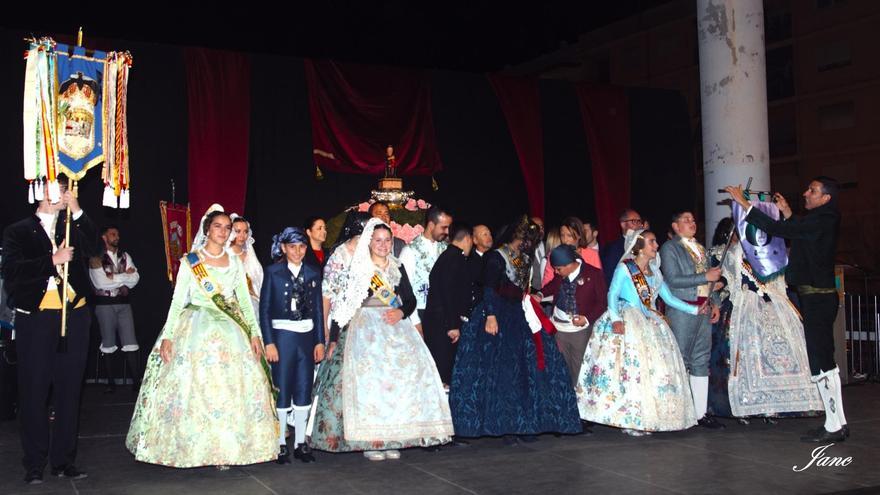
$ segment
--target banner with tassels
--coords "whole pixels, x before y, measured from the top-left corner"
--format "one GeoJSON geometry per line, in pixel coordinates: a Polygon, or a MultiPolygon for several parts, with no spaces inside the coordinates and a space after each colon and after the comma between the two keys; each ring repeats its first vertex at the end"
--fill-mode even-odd
{"type": "Polygon", "coordinates": [[[190,215],[190,205],[177,204],[160,201],[160,209],[163,231],[168,280],[174,285],[182,257],[191,250],[192,238],[190,215]]]}
{"type": "Polygon", "coordinates": [[[60,201],[60,191],[57,179],[59,163],[56,131],[57,99],[55,42],[48,38],[32,40],[26,53],[26,65],[23,112],[24,179],[28,181],[28,199],[30,203],[43,200],[45,186],[48,185],[49,200],[54,203],[60,201]]]}
{"type": "Polygon", "coordinates": [[[81,180],[91,168],[104,163],[103,181],[105,186],[102,204],[109,207],[126,208],[130,205],[127,131],[126,122],[128,74],[132,59],[129,53],[93,51],[57,43],[50,38],[31,39],[26,55],[26,65],[23,112],[24,140],[24,176],[29,186],[28,200],[32,203],[43,199],[45,185],[51,203],[60,200],[60,191],[56,176],[62,172],[75,182],[81,180]]]}

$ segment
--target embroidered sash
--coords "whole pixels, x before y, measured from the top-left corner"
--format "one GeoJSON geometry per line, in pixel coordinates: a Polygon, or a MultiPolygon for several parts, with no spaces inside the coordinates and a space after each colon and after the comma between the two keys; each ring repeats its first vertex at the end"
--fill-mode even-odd
{"type": "MultiPolygon", "coordinates": [[[[196,280],[197,284],[219,310],[235,322],[242,331],[250,345],[252,334],[252,330],[244,318],[241,308],[236,300],[229,300],[223,296],[220,286],[213,280],[202,261],[196,253],[187,253],[186,259],[196,280]]],[[[266,376],[269,394],[276,402],[280,390],[273,385],[271,370],[264,354],[261,358],[261,365],[266,376]]]]}
{"type": "Polygon", "coordinates": [[[624,262],[629,272],[639,298],[645,308],[649,311],[657,315],[666,320],[665,316],[654,308],[652,303],[653,299],[653,291],[644,274],[633,259],[629,259],[624,262]]]}
{"type": "Polygon", "coordinates": [[[370,281],[370,288],[373,290],[374,296],[384,303],[394,308],[400,308],[403,304],[399,296],[394,292],[394,288],[387,282],[379,271],[376,271],[370,281]]]}

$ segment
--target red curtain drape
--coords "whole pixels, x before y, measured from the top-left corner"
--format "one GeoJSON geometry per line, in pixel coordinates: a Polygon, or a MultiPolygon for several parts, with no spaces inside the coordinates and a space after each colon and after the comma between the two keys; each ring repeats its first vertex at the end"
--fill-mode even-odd
{"type": "Polygon", "coordinates": [[[577,92],[586,133],[592,166],[596,210],[600,229],[600,238],[604,244],[612,242],[620,238],[619,214],[622,209],[630,205],[630,158],[629,109],[627,95],[623,88],[578,85],[577,92]]]}
{"type": "Polygon", "coordinates": [[[503,76],[490,73],[489,78],[506,120],[517,154],[525,183],[531,215],[544,219],[544,180],[543,135],[538,84],[536,79],[503,76]]]}
{"type": "Polygon", "coordinates": [[[309,109],[311,118],[314,160],[320,167],[342,173],[384,174],[386,150],[387,145],[394,145],[398,175],[429,175],[443,169],[436,144],[432,117],[429,79],[425,71],[305,59],[305,71],[309,94],[309,109]]]}
{"type": "Polygon", "coordinates": [[[250,60],[245,54],[188,47],[184,53],[185,58],[188,105],[188,182],[189,198],[194,218],[194,229],[201,228],[195,224],[212,203],[220,203],[227,211],[243,213],[247,182],[250,117],[250,60]]]}

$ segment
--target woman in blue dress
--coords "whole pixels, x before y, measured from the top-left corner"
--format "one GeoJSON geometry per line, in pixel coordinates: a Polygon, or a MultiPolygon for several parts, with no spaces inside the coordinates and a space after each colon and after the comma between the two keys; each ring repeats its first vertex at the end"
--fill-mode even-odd
{"type": "Polygon", "coordinates": [[[608,310],[597,321],[586,351],[576,389],[581,418],[588,421],[618,427],[630,435],[639,436],[656,431],[671,431],[687,429],[697,423],[687,372],[676,341],[665,318],[656,308],[656,298],[660,297],[671,307],[693,314],[708,310],[684,302],[673,295],[663,280],[659,267],[657,237],[649,230],[627,232],[624,255],[615,270],[608,295],[608,310]]]}
{"type": "Polygon", "coordinates": [[[578,433],[581,429],[575,397],[565,363],[552,335],[552,325],[542,324],[528,293],[532,252],[540,238],[539,227],[525,218],[510,229],[509,240],[486,256],[484,300],[476,306],[469,321],[463,324],[450,389],[450,404],[456,435],[466,437],[511,435],[508,440],[515,443],[517,434],[527,441],[534,435],[547,432],[578,433]]]}

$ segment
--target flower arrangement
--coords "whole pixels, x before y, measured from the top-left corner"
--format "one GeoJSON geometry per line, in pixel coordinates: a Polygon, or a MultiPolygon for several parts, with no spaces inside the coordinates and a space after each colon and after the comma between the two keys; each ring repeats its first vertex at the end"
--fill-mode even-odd
{"type": "MultiPolygon", "coordinates": [[[[432,205],[424,200],[411,198],[400,208],[394,208],[390,209],[391,219],[391,227],[393,235],[409,243],[424,232],[424,223],[426,211],[432,205]]],[[[347,212],[354,210],[362,212],[367,212],[375,200],[369,200],[350,207],[327,221],[328,238],[325,245],[332,245],[339,234],[347,212]]]]}

